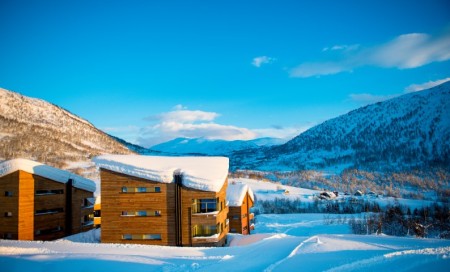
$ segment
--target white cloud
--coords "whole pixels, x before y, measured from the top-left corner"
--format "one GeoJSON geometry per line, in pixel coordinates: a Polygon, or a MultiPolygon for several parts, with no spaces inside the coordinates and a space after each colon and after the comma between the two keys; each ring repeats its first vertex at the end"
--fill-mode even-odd
{"type": "Polygon", "coordinates": [[[208,139],[239,140],[248,140],[256,138],[256,133],[248,129],[235,126],[218,124],[214,122],[219,115],[218,113],[195,110],[189,110],[181,105],[178,105],[173,108],[173,111],[162,113],[158,115],[148,117],[147,120],[152,121],[157,123],[141,129],[138,143],[144,146],[152,146],[178,137],[197,138],[202,137],[208,139]]]}
{"type": "Polygon", "coordinates": [[[277,127],[257,129],[251,129],[230,125],[218,124],[215,120],[220,114],[213,112],[208,112],[197,110],[189,110],[181,105],[177,105],[170,111],[146,118],[146,119],[154,123],[146,127],[140,129],[137,139],[137,143],[143,146],[148,147],[180,137],[193,138],[217,139],[226,140],[250,140],[265,137],[271,137],[289,139],[297,135],[310,127],[289,128],[277,127]]]}
{"type": "MultiPolygon", "coordinates": [[[[450,59],[450,32],[446,32],[439,36],[432,36],[422,33],[416,33],[401,35],[392,40],[380,45],[367,48],[355,47],[351,50],[347,50],[341,55],[341,59],[336,61],[311,62],[302,64],[290,70],[290,76],[295,77],[303,77],[301,78],[316,76],[335,74],[352,70],[362,66],[373,66],[387,68],[409,69],[419,67],[434,62],[446,61],[450,59]]],[[[345,46],[335,46],[322,51],[333,50],[339,50],[346,49],[345,46]]]]}
{"type": "Polygon", "coordinates": [[[321,50],[323,51],[336,51],[340,50],[349,51],[355,50],[359,48],[359,44],[355,44],[351,45],[335,45],[331,47],[326,47],[321,50]]]}
{"type": "Polygon", "coordinates": [[[276,60],[275,59],[267,56],[258,56],[260,57],[256,57],[253,59],[251,64],[256,67],[258,67],[258,68],[262,66],[262,64],[267,64],[271,63],[276,60]]]}
{"type": "Polygon", "coordinates": [[[412,84],[405,88],[405,92],[415,92],[431,88],[435,86],[439,85],[448,81],[450,81],[450,77],[448,77],[446,78],[434,81],[429,81],[425,83],[419,84],[412,84]]]}
{"type": "Polygon", "coordinates": [[[321,63],[304,63],[298,66],[290,71],[290,77],[297,77],[304,78],[316,76],[336,74],[342,72],[347,71],[351,71],[352,67],[344,65],[340,63],[328,62],[321,63]]]}
{"type": "Polygon", "coordinates": [[[151,116],[146,118],[146,120],[153,121],[158,121],[167,122],[165,121],[185,123],[183,122],[192,123],[199,121],[211,121],[217,118],[219,114],[212,112],[208,112],[197,110],[191,111],[193,110],[187,110],[187,108],[180,105],[176,105],[173,109],[173,111],[162,113],[158,115],[151,116]]]}
{"type": "Polygon", "coordinates": [[[399,95],[375,95],[366,93],[362,93],[360,94],[350,94],[349,96],[350,100],[364,105],[371,104],[384,101],[395,97],[399,95]]]}

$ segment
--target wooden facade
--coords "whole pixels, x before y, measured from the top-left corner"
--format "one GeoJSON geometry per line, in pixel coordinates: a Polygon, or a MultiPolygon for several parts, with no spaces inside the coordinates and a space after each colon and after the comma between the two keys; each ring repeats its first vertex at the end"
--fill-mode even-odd
{"type": "Polygon", "coordinates": [[[227,220],[228,207],[226,205],[226,196],[227,180],[219,192],[212,192],[196,190],[182,186],[181,182],[164,183],[136,177],[101,168],[101,214],[102,226],[101,239],[102,243],[126,243],[176,246],[221,246],[225,244],[228,231],[227,220]]]}
{"type": "Polygon", "coordinates": [[[254,202],[250,196],[248,191],[247,191],[242,202],[242,206],[230,206],[228,216],[230,233],[239,233],[245,235],[250,234],[253,229],[254,214],[250,212],[250,208],[253,207],[254,202]]]}
{"type": "Polygon", "coordinates": [[[90,229],[94,225],[90,222],[93,212],[93,205],[87,200],[94,197],[92,192],[73,187],[70,181],[66,184],[20,170],[0,177],[0,238],[6,239],[27,240],[52,240],[56,239],[90,229]]]}

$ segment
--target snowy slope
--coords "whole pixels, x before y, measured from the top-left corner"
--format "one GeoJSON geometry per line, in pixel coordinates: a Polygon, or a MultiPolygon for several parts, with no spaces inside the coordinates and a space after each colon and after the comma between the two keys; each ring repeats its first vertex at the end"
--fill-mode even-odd
{"type": "MultiPolygon", "coordinates": [[[[28,97],[0,88],[0,159],[24,158],[34,160],[60,168],[67,169],[74,166],[73,170],[81,169],[94,166],[90,161],[90,157],[106,153],[127,154],[133,153],[127,148],[96,128],[89,122],[57,106],[42,100],[28,97]]],[[[77,170],[82,174],[82,170],[77,170]]]]}
{"type": "Polygon", "coordinates": [[[211,248],[170,247],[121,244],[98,244],[99,229],[69,237],[53,242],[16,241],[0,240],[0,267],[5,271],[101,271],[245,271],[447,271],[450,264],[450,241],[444,240],[381,236],[362,236],[349,234],[344,224],[328,225],[322,217],[315,214],[295,214],[291,215],[274,215],[256,216],[256,234],[244,236],[238,235],[230,235],[230,247],[211,248]]]}
{"type": "MultiPolygon", "coordinates": [[[[322,191],[302,188],[284,185],[268,181],[244,178],[229,178],[230,183],[234,182],[248,185],[251,189],[255,197],[255,208],[259,205],[258,201],[273,201],[277,199],[287,200],[291,201],[300,200],[303,205],[306,205],[315,201],[317,197],[322,191]]],[[[336,199],[338,201],[349,201],[353,199],[365,200],[378,203],[382,207],[391,206],[395,204],[399,204],[408,207],[412,210],[416,208],[420,208],[430,206],[434,203],[434,201],[428,200],[416,200],[381,196],[373,197],[375,196],[365,195],[360,197],[356,197],[352,195],[343,195],[341,192],[336,199]]]]}
{"type": "Polygon", "coordinates": [[[337,165],[344,165],[372,169],[399,169],[417,166],[450,165],[450,81],[441,85],[424,91],[407,94],[355,110],[336,118],[327,121],[306,131],[285,144],[268,148],[263,148],[255,152],[242,152],[232,158],[232,164],[234,168],[258,169],[267,170],[287,170],[321,168],[337,165]]]}
{"type": "Polygon", "coordinates": [[[150,147],[150,150],[174,154],[191,154],[214,155],[230,155],[235,151],[253,149],[262,146],[272,146],[282,144],[286,141],[275,138],[261,138],[247,141],[241,140],[230,141],[222,140],[216,140],[201,138],[176,138],[176,139],[150,147]]]}

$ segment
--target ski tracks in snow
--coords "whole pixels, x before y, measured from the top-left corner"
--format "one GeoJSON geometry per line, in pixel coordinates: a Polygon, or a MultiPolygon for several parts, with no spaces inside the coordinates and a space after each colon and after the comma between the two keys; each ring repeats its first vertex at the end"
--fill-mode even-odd
{"type": "Polygon", "coordinates": [[[304,244],[312,241],[316,238],[316,242],[320,243],[319,237],[315,235],[316,236],[312,236],[307,239],[303,241],[296,247],[292,250],[288,256],[271,265],[264,270],[264,272],[271,272],[278,266],[282,263],[296,255],[299,250],[304,244]]]}

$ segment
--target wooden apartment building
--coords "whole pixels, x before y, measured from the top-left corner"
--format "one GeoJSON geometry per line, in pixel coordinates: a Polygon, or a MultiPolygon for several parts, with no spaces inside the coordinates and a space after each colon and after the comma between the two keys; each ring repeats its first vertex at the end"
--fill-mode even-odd
{"type": "Polygon", "coordinates": [[[0,238],[4,239],[25,240],[52,240],[91,229],[93,225],[93,193],[96,187],[94,182],[71,173],[26,159],[14,159],[0,163],[0,238]]]}
{"type": "Polygon", "coordinates": [[[226,196],[228,169],[228,158],[220,157],[164,157],[129,155],[109,155],[97,157],[94,160],[101,170],[101,222],[102,228],[101,239],[102,243],[131,243],[176,246],[221,246],[225,244],[228,231],[226,196]]]}
{"type": "Polygon", "coordinates": [[[238,233],[246,235],[251,233],[254,228],[254,214],[250,212],[251,207],[253,207],[254,201],[254,197],[253,193],[251,189],[248,185],[234,181],[229,184],[227,191],[227,199],[229,202],[229,210],[228,217],[229,221],[230,233],[238,233]]]}

